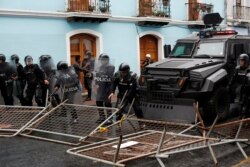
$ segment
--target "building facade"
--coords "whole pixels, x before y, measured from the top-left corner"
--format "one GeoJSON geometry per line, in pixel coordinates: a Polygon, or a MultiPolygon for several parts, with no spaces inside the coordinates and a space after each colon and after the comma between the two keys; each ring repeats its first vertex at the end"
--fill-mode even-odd
{"type": "MultiPolygon", "coordinates": [[[[173,45],[177,39],[187,36],[195,31],[199,31],[204,26],[201,20],[204,14],[212,12],[218,12],[225,18],[225,23],[229,23],[232,28],[240,27],[240,33],[247,34],[248,32],[244,22],[249,18],[244,15],[244,21],[238,19],[238,24],[235,17],[231,17],[233,12],[232,4],[238,4],[238,0],[52,0],[45,0],[41,1],[33,0],[0,0],[0,52],[6,55],[7,59],[13,54],[18,54],[22,60],[26,55],[30,55],[34,57],[34,61],[38,63],[38,57],[43,54],[48,54],[52,56],[55,62],[65,60],[70,63],[74,63],[74,58],[79,55],[82,61],[85,50],[91,50],[96,58],[103,52],[108,54],[117,68],[121,62],[126,62],[131,65],[132,70],[139,73],[141,62],[145,59],[145,55],[149,53],[155,61],[160,60],[164,58],[164,45],[169,44],[173,45]]],[[[241,0],[249,4],[248,0],[241,0]]]]}

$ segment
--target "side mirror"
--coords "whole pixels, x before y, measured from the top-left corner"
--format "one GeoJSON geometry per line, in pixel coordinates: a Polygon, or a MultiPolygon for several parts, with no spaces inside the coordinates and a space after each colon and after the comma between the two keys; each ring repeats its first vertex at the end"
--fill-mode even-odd
{"type": "Polygon", "coordinates": [[[169,57],[169,56],[171,52],[171,45],[166,45],[165,43],[164,48],[164,56],[165,58],[169,57]]]}

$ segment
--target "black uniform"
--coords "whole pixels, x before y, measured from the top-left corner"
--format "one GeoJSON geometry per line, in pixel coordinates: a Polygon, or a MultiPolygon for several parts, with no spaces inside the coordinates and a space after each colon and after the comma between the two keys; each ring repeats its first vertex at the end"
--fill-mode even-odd
{"type": "Polygon", "coordinates": [[[80,80],[80,72],[84,71],[83,70],[78,63],[74,63],[76,64],[73,64],[74,69],[76,74],[77,74],[77,75],[80,80]]]}
{"type": "MultiPolygon", "coordinates": [[[[96,105],[100,107],[112,107],[111,101],[108,97],[112,91],[112,82],[113,80],[115,67],[113,65],[107,64],[102,64],[98,69],[95,79],[95,83],[98,87],[97,90],[96,101],[96,105]]],[[[100,117],[98,121],[99,122],[101,122],[105,120],[105,115],[103,110],[99,110],[99,113],[100,117]]],[[[108,116],[112,114],[109,110],[108,112],[108,116]]]]}
{"type": "MultiPolygon", "coordinates": [[[[65,103],[74,104],[75,98],[75,96],[79,88],[79,84],[78,77],[73,68],[70,68],[67,66],[67,68],[62,69],[58,68],[58,75],[55,87],[60,88],[62,89],[63,95],[63,101],[67,99],[67,102],[65,103]]],[[[74,108],[70,110],[72,118],[76,121],[77,119],[77,114],[75,109],[74,108]]],[[[62,116],[66,116],[67,111],[67,107],[65,106],[63,106],[62,111],[62,116]]],[[[65,63],[64,62],[60,63],[64,65],[68,65],[65,63]]]]}
{"type": "Polygon", "coordinates": [[[248,104],[250,101],[249,102],[250,92],[250,68],[243,68],[239,66],[237,66],[235,70],[234,74],[229,83],[230,89],[230,93],[232,97],[232,101],[236,103],[240,103],[241,105],[241,114],[245,114],[248,113],[249,108],[249,104],[248,104]]]}
{"type": "MultiPolygon", "coordinates": [[[[128,75],[124,78],[121,76],[121,72],[120,71],[115,73],[115,77],[112,86],[112,92],[114,93],[117,86],[119,92],[117,96],[117,106],[121,101],[123,97],[127,90],[127,92],[123,104],[125,107],[128,103],[132,103],[133,98],[135,98],[134,105],[133,103],[133,108],[135,113],[138,118],[143,118],[143,114],[140,108],[140,105],[138,100],[137,89],[137,79],[138,79],[136,74],[130,71],[128,75]]],[[[117,117],[119,118],[121,115],[117,117]]]]}
{"type": "Polygon", "coordinates": [[[16,82],[17,92],[17,97],[19,98],[21,105],[24,105],[25,103],[23,92],[24,92],[25,84],[25,75],[23,69],[24,69],[22,65],[23,64],[17,63],[16,65],[18,78],[16,82]]]}
{"type": "Polygon", "coordinates": [[[32,64],[30,65],[26,65],[23,70],[24,72],[25,80],[27,85],[25,101],[25,105],[30,106],[32,106],[32,103],[33,97],[36,93],[36,97],[35,99],[38,106],[44,106],[44,102],[42,98],[41,97],[42,92],[42,88],[41,88],[44,83],[45,78],[45,74],[44,73],[39,67],[37,64],[32,64]]]}
{"type": "Polygon", "coordinates": [[[15,75],[15,70],[11,67],[9,63],[5,62],[1,63],[0,64],[0,87],[1,93],[3,97],[6,106],[7,105],[13,105],[13,95],[12,97],[13,89],[13,83],[12,76],[15,75]]]}
{"type": "MultiPolygon", "coordinates": [[[[48,93],[54,96],[52,98],[56,97],[57,99],[56,101],[58,102],[61,101],[57,98],[59,98],[58,94],[54,93],[54,87],[56,80],[56,68],[51,56],[49,55],[43,55],[38,59],[40,60],[39,62],[40,66],[43,71],[45,75],[45,79],[49,82],[49,85],[41,84],[42,94],[39,95],[42,96],[38,98],[41,98],[43,102],[43,106],[47,105],[46,104],[46,98],[48,93]]],[[[52,103],[53,105],[53,102],[52,103]]]]}
{"type": "Polygon", "coordinates": [[[84,59],[82,63],[82,67],[84,75],[84,85],[88,92],[88,99],[91,99],[92,87],[93,74],[94,66],[94,60],[91,56],[90,58],[84,59]]]}
{"type": "Polygon", "coordinates": [[[144,62],[142,64],[142,68],[141,73],[144,74],[145,74],[146,69],[146,65],[147,67],[148,65],[153,63],[153,62],[151,58],[146,58],[144,62]]]}

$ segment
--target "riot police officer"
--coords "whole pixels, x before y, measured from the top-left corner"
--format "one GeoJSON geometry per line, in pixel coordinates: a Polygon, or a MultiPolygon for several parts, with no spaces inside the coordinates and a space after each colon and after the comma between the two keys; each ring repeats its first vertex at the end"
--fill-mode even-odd
{"type": "Polygon", "coordinates": [[[247,114],[249,109],[249,104],[248,106],[250,94],[249,92],[250,90],[250,75],[249,60],[249,56],[246,54],[241,54],[239,57],[239,66],[236,67],[234,74],[229,83],[229,88],[231,96],[232,96],[233,102],[238,103],[239,103],[241,108],[240,110],[242,115],[243,115],[247,114]]]}
{"type": "Polygon", "coordinates": [[[84,75],[84,85],[88,92],[88,94],[86,100],[91,100],[92,86],[93,75],[94,65],[94,60],[92,56],[92,53],[90,51],[86,51],[84,59],[82,63],[82,67],[84,75]]]}
{"type": "Polygon", "coordinates": [[[81,63],[80,56],[76,56],[75,59],[75,63],[71,66],[73,66],[75,71],[78,76],[79,82],[79,86],[81,93],[82,91],[82,84],[80,79],[81,79],[80,73],[84,71],[83,70],[80,66],[80,61],[81,63]]]}
{"type": "MultiPolygon", "coordinates": [[[[49,85],[41,84],[42,92],[41,97],[43,101],[43,105],[46,105],[46,99],[47,93],[53,94],[57,99],[58,97],[58,95],[53,92],[55,83],[56,81],[56,68],[52,58],[50,55],[41,55],[39,58],[39,64],[41,68],[45,74],[46,81],[47,79],[49,83],[49,85]]],[[[59,101],[58,99],[57,101],[59,101]]]]}
{"type": "Polygon", "coordinates": [[[36,95],[35,100],[38,106],[44,106],[44,102],[42,98],[42,92],[41,85],[43,84],[47,85],[49,84],[48,80],[46,80],[44,72],[41,70],[37,64],[33,64],[33,59],[31,56],[27,55],[24,59],[24,61],[26,65],[24,68],[24,73],[25,79],[27,86],[25,100],[25,105],[30,106],[31,106],[33,105],[32,100],[33,100],[33,96],[36,95]]]}
{"type": "MultiPolygon", "coordinates": [[[[121,102],[124,95],[124,100],[123,104],[120,105],[124,107],[129,103],[132,104],[133,99],[135,99],[133,104],[133,108],[137,118],[143,118],[143,114],[141,109],[140,108],[138,99],[137,88],[137,74],[130,71],[130,67],[128,64],[124,63],[121,63],[119,67],[119,71],[115,73],[114,82],[113,80],[112,88],[112,92],[109,96],[109,99],[111,99],[115,93],[116,87],[118,87],[117,104],[121,102]]],[[[120,120],[122,116],[122,112],[120,112],[119,116],[118,114],[117,120],[120,120]]]]}
{"type": "Polygon", "coordinates": [[[0,55],[0,88],[2,96],[4,100],[5,105],[13,105],[13,99],[12,95],[13,91],[13,79],[16,75],[16,73],[14,69],[10,64],[6,62],[6,58],[5,55],[1,54],[0,55]]]}
{"type": "MultiPolygon", "coordinates": [[[[73,67],[70,68],[67,63],[63,61],[59,61],[57,65],[58,74],[57,79],[55,86],[54,85],[55,90],[58,90],[60,88],[63,95],[63,101],[67,99],[67,102],[65,103],[74,104],[76,94],[79,88],[79,84],[78,77],[73,67]]],[[[73,119],[73,122],[77,122],[78,121],[77,119],[78,117],[76,112],[74,108],[72,109],[74,110],[70,110],[72,119],[73,119]]],[[[62,111],[62,116],[67,116],[67,107],[65,106],[63,106],[62,111]]]]}
{"type": "MultiPolygon", "coordinates": [[[[110,64],[110,59],[108,55],[104,53],[99,56],[97,68],[96,73],[96,75],[94,79],[95,81],[95,85],[97,86],[96,105],[100,107],[112,107],[111,101],[112,100],[107,97],[113,92],[111,88],[114,74],[115,67],[114,66],[110,64]]],[[[105,116],[103,109],[99,109],[99,118],[96,123],[100,123],[104,121],[106,117],[105,116]]],[[[111,111],[108,110],[107,112],[107,116],[109,116],[112,114],[111,111]]],[[[112,123],[111,120],[110,123],[112,123]]]]}
{"type": "Polygon", "coordinates": [[[144,70],[147,65],[148,67],[148,65],[153,63],[153,59],[152,61],[151,56],[150,54],[146,54],[145,59],[142,64],[142,70],[144,70]]]}
{"type": "Polygon", "coordinates": [[[16,89],[16,95],[19,100],[22,106],[25,103],[23,93],[25,85],[23,68],[22,64],[19,63],[19,56],[17,54],[13,54],[12,56],[11,54],[11,61],[14,66],[15,66],[17,74],[17,76],[13,78],[14,80],[14,86],[16,89]]]}

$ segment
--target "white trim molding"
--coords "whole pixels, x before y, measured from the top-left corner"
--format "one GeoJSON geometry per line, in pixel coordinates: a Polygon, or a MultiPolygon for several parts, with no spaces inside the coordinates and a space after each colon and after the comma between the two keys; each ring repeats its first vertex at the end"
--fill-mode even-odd
{"type": "Polygon", "coordinates": [[[6,9],[0,8],[0,16],[12,16],[27,17],[46,18],[52,18],[65,19],[71,17],[91,17],[96,18],[94,17],[101,18],[106,18],[110,20],[108,21],[125,22],[134,22],[143,21],[162,22],[167,22],[172,25],[203,25],[205,24],[201,21],[190,21],[176,20],[168,18],[150,17],[142,17],[122,16],[113,16],[109,14],[92,13],[86,12],[69,12],[63,11],[59,12],[45,11],[25,10],[10,9],[6,9]]]}
{"type": "Polygon", "coordinates": [[[102,34],[96,31],[95,31],[88,29],[79,29],[71,31],[66,34],[66,46],[67,58],[67,62],[70,63],[70,38],[75,35],[78,34],[79,34],[83,33],[91,35],[96,37],[96,56],[98,57],[103,51],[103,39],[102,34]]]}
{"type": "Polygon", "coordinates": [[[140,71],[140,38],[146,35],[151,35],[157,38],[158,40],[158,61],[164,59],[164,36],[158,32],[154,31],[143,31],[145,32],[141,32],[138,36],[137,34],[137,52],[138,50],[137,54],[138,52],[137,56],[138,54],[137,59],[138,63],[137,67],[138,67],[137,71],[140,71]]]}

